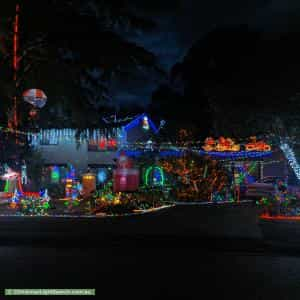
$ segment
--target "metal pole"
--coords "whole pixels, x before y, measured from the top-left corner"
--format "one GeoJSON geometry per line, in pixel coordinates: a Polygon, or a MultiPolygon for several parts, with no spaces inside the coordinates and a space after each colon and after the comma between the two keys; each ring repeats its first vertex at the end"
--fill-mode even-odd
{"type": "Polygon", "coordinates": [[[264,172],[263,168],[264,170],[264,165],[263,161],[260,161],[260,181],[262,181],[264,177],[264,173],[263,170],[264,172]]]}

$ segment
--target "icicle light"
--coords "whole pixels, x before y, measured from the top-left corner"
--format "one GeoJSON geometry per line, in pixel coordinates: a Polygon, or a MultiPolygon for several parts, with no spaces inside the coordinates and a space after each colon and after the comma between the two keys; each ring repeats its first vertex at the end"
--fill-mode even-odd
{"type": "Polygon", "coordinates": [[[300,167],[295,156],[295,154],[293,150],[291,148],[287,143],[284,143],[280,145],[280,147],[284,154],[289,164],[293,170],[298,180],[300,180],[300,167]]]}

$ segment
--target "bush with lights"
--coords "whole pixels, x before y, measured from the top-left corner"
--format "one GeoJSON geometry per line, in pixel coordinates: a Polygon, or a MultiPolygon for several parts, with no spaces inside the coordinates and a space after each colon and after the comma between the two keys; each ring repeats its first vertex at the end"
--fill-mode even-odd
{"type": "Polygon", "coordinates": [[[118,214],[127,213],[131,213],[137,211],[160,207],[160,206],[172,203],[170,199],[168,191],[166,187],[160,186],[141,186],[137,191],[131,192],[113,192],[113,185],[111,181],[108,181],[103,187],[102,189],[98,191],[88,200],[96,205],[90,209],[95,213],[118,214]]]}
{"type": "Polygon", "coordinates": [[[257,203],[262,209],[263,215],[270,216],[296,216],[300,215],[300,201],[297,196],[289,193],[287,186],[284,182],[278,181],[275,185],[275,193],[270,195],[266,197],[262,197],[257,203]]]}
{"type": "Polygon", "coordinates": [[[50,207],[49,201],[48,201],[41,197],[37,198],[31,197],[25,197],[20,200],[19,211],[22,215],[35,215],[39,216],[48,215],[48,211],[50,207]]]}
{"type": "Polygon", "coordinates": [[[227,188],[230,182],[229,177],[226,171],[218,162],[205,157],[203,158],[191,153],[186,153],[184,156],[175,158],[167,158],[160,161],[161,167],[165,170],[168,175],[168,178],[171,184],[174,188],[172,191],[174,198],[180,201],[207,201],[212,200],[212,196],[218,194],[219,199],[225,199],[227,192],[227,188]]]}

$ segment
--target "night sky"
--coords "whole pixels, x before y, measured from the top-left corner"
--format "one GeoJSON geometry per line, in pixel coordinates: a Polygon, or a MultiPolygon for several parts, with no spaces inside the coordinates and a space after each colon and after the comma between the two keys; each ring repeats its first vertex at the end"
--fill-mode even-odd
{"type": "MultiPolygon", "coordinates": [[[[209,45],[207,59],[200,50],[205,48],[206,38],[216,30],[234,30],[242,25],[247,25],[250,31],[256,31],[267,37],[274,36],[280,40],[280,33],[295,32],[300,30],[298,19],[300,12],[300,4],[295,0],[285,1],[281,0],[263,0],[245,1],[231,0],[227,1],[219,0],[212,0],[208,2],[191,0],[177,0],[169,1],[147,0],[143,1],[133,0],[126,1],[114,0],[115,9],[120,4],[126,11],[145,20],[154,26],[146,30],[128,29],[122,25],[109,30],[115,33],[125,41],[148,51],[163,72],[159,74],[155,71],[143,68],[133,76],[115,77],[105,83],[111,103],[118,108],[119,104],[126,107],[130,103],[137,104],[144,107],[153,102],[153,95],[163,86],[172,86],[172,75],[177,66],[182,63],[193,53],[198,52],[198,57],[203,60],[194,74],[194,80],[198,76],[197,72],[205,74],[207,65],[213,62],[214,46],[209,45]],[[203,68],[206,58],[208,64],[203,68]]],[[[86,25],[83,18],[76,26],[76,17],[72,24],[60,17],[60,24],[55,16],[49,18],[48,8],[44,5],[61,6],[62,13],[68,13],[71,4],[78,7],[84,2],[86,7],[90,6],[89,11],[93,11],[92,1],[62,1],[50,0],[39,4],[32,1],[22,3],[20,29],[22,36],[20,47],[24,47],[24,41],[30,41],[41,29],[41,33],[52,33],[52,37],[47,42],[47,47],[55,46],[58,51],[64,46],[65,35],[61,33],[67,28],[73,32],[66,34],[75,37],[76,43],[82,44],[81,49],[89,59],[89,68],[85,72],[90,74],[96,82],[104,71],[96,65],[102,59],[107,60],[98,49],[105,48],[106,54],[118,57],[118,46],[108,46],[106,37],[90,31],[94,24],[86,25]],[[40,29],[40,25],[45,17],[47,25],[40,29]],[[91,67],[91,62],[98,60],[95,65],[91,67]],[[90,43],[85,46],[87,39],[90,43]]],[[[44,89],[52,105],[51,109],[55,109],[55,103],[61,101],[67,88],[67,80],[71,81],[70,76],[61,72],[55,76],[47,65],[45,69],[41,69],[32,77],[24,77],[26,82],[22,88],[38,87],[44,89]],[[52,86],[51,74],[58,79],[57,75],[63,76],[55,81],[56,86],[52,86]]],[[[11,20],[14,13],[14,0],[9,3],[0,3],[6,8],[10,5],[10,9],[2,9],[11,20]]],[[[228,53],[224,53],[218,66],[226,62],[228,56],[235,48],[234,42],[231,49],[227,49],[228,53]]],[[[216,44],[219,52],[217,56],[221,56],[222,43],[226,43],[225,34],[216,44]]],[[[182,92],[186,87],[186,82],[180,82],[176,88],[182,92]]],[[[249,55],[249,63],[257,55],[261,55],[253,50],[249,55]]],[[[94,0],[94,3],[105,3],[104,8],[108,2],[98,0],[94,0]]],[[[233,55],[239,60],[238,56],[246,49],[244,49],[233,55]]],[[[72,57],[72,53],[64,53],[65,57],[72,57]]],[[[234,80],[226,86],[237,84],[234,80]]],[[[78,65],[84,64],[79,57],[78,65]]],[[[195,54],[191,63],[192,66],[195,62],[195,54]]],[[[231,64],[226,67],[231,72],[231,64]]],[[[249,48],[258,41],[253,41],[249,48]]],[[[289,92],[289,96],[293,95],[294,91],[289,92]]],[[[0,28],[1,34],[3,22],[2,22],[0,28]]],[[[71,68],[69,72],[75,74],[71,68]]],[[[199,82],[193,84],[201,86],[199,82]]],[[[55,68],[60,68],[60,63],[55,68]]],[[[261,86],[266,86],[264,81],[261,86]]],[[[239,46],[238,40],[235,46],[239,46]]],[[[130,60],[130,54],[126,57],[130,60]]],[[[161,100],[166,96],[162,95],[161,100]]],[[[291,64],[291,60],[287,64],[291,64]]]]}
{"type": "MultiPolygon", "coordinates": [[[[149,1],[148,6],[145,1],[139,2],[137,10],[140,13],[153,20],[157,25],[156,30],[151,34],[130,36],[131,40],[143,46],[156,54],[165,70],[169,71],[175,63],[182,61],[187,52],[195,42],[203,37],[215,28],[219,28],[231,26],[233,27],[242,24],[248,24],[251,29],[263,32],[279,32],[294,31],[300,28],[299,21],[297,24],[297,17],[300,13],[300,6],[299,1],[295,0],[283,1],[285,0],[266,0],[244,1],[232,0],[226,1],[218,0],[214,0],[207,2],[190,0],[182,1],[149,1]]],[[[142,87],[133,84],[131,89],[128,84],[120,90],[118,85],[115,90],[115,97],[123,101],[137,101],[139,104],[141,100],[146,103],[150,101],[152,91],[157,86],[156,82],[151,81],[142,87]]],[[[133,4],[139,1],[131,1],[133,4]]]]}

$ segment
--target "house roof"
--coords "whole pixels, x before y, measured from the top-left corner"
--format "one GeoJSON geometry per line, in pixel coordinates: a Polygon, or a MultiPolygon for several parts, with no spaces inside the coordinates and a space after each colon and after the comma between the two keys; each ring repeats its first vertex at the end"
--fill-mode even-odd
{"type": "Polygon", "coordinates": [[[152,129],[155,134],[157,134],[159,130],[153,122],[148,116],[148,115],[144,113],[138,116],[126,125],[123,128],[127,131],[128,131],[133,128],[139,126],[144,117],[147,117],[148,119],[149,124],[151,129],[152,129]]]}

